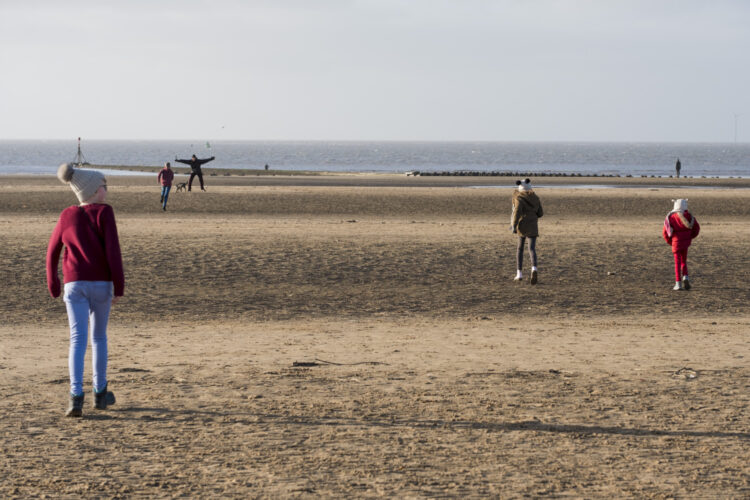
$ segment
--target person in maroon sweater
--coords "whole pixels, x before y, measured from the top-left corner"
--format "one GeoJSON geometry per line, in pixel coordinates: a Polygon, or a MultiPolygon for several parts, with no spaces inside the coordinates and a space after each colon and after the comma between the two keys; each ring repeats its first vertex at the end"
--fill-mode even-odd
{"type": "Polygon", "coordinates": [[[84,359],[88,340],[89,318],[91,322],[91,333],[94,395],[94,408],[103,409],[115,402],[114,394],[108,391],[107,372],[107,325],[111,306],[124,294],[124,273],[117,229],[112,207],[104,203],[107,195],[106,179],[102,173],[92,170],[74,168],[72,164],[62,164],[58,170],[58,176],[61,181],[70,185],[81,203],[63,210],[49,240],[46,261],[47,284],[51,297],[60,297],[61,285],[58,273],[58,262],[63,252],[62,265],[64,288],[64,296],[70,327],[69,369],[70,377],[70,404],[65,416],[81,417],[84,397],[83,384],[84,359]]]}
{"type": "Polygon", "coordinates": [[[174,173],[169,162],[166,162],[164,168],[158,173],[157,178],[160,183],[162,187],[161,192],[161,200],[162,206],[164,211],[166,211],[167,202],[172,183],[174,177],[174,173]]]}
{"type": "Polygon", "coordinates": [[[674,256],[676,281],[673,290],[690,290],[691,284],[688,276],[687,257],[688,248],[691,244],[693,239],[697,237],[700,231],[700,226],[697,220],[687,209],[687,199],[673,200],[674,204],[673,210],[666,216],[663,227],[662,235],[667,244],[671,246],[674,256]]]}

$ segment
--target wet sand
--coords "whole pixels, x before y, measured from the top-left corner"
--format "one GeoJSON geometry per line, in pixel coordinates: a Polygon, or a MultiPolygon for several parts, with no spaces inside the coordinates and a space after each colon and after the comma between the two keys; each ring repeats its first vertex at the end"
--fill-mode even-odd
{"type": "MultiPolygon", "coordinates": [[[[476,179],[408,178],[402,176],[206,176],[208,192],[172,192],[168,213],[160,210],[156,182],[144,177],[111,177],[109,202],[115,208],[126,269],[126,296],[115,306],[110,322],[110,385],[119,402],[104,413],[90,409],[90,393],[82,420],[63,418],[67,391],[67,321],[63,304],[46,293],[44,262],[47,240],[61,210],[75,201],[72,191],[51,177],[3,177],[0,198],[1,283],[0,298],[0,449],[0,496],[48,496],[403,497],[563,496],[586,497],[742,497],[750,495],[750,367],[747,249],[750,238],[750,191],[745,180],[651,179],[574,179],[567,184],[619,184],[628,189],[572,188],[551,178],[538,178],[545,216],[540,222],[540,284],[514,283],[515,238],[508,230],[511,178],[490,179],[508,189],[470,189],[476,179]],[[688,254],[694,289],[673,293],[673,256],[661,237],[663,217],[677,197],[687,198],[703,229],[688,254]]],[[[86,366],[86,383],[90,386],[90,357],[86,366]]]]}

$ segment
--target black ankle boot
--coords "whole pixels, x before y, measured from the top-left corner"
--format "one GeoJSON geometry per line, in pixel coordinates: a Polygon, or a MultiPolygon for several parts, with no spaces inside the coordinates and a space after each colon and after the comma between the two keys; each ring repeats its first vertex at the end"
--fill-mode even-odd
{"type": "Polygon", "coordinates": [[[94,408],[102,410],[107,408],[108,405],[114,405],[116,400],[115,399],[114,393],[108,391],[107,388],[108,384],[99,392],[94,391],[94,408]]]}
{"type": "Polygon", "coordinates": [[[77,396],[70,394],[69,406],[66,412],[66,417],[82,417],[82,410],[84,403],[84,394],[77,396]]]}

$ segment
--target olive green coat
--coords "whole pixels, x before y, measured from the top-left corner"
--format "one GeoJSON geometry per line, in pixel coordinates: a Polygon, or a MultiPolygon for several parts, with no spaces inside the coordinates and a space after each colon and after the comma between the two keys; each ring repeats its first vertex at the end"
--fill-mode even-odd
{"type": "Polygon", "coordinates": [[[513,211],[511,217],[511,225],[514,230],[519,236],[530,237],[538,237],[538,218],[543,217],[543,211],[541,202],[533,190],[527,191],[523,191],[515,190],[512,197],[513,211]]]}

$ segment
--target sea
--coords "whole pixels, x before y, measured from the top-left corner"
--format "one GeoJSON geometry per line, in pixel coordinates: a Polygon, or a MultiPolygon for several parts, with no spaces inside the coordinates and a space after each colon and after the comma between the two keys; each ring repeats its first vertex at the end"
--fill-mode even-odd
{"type": "MultiPolygon", "coordinates": [[[[343,172],[367,172],[400,173],[413,171],[426,172],[482,172],[568,174],[611,176],[668,176],[674,174],[675,161],[679,158],[682,166],[681,175],[691,177],[750,177],[750,143],[631,143],[577,142],[445,142],[253,141],[147,141],[81,140],[81,151],[84,161],[98,165],[156,166],[178,158],[188,158],[194,153],[200,158],[215,156],[216,160],[205,167],[262,169],[267,165],[272,169],[343,172]]],[[[78,142],[74,140],[0,140],[0,174],[54,174],[59,163],[76,161],[78,157],[78,142]]]]}

